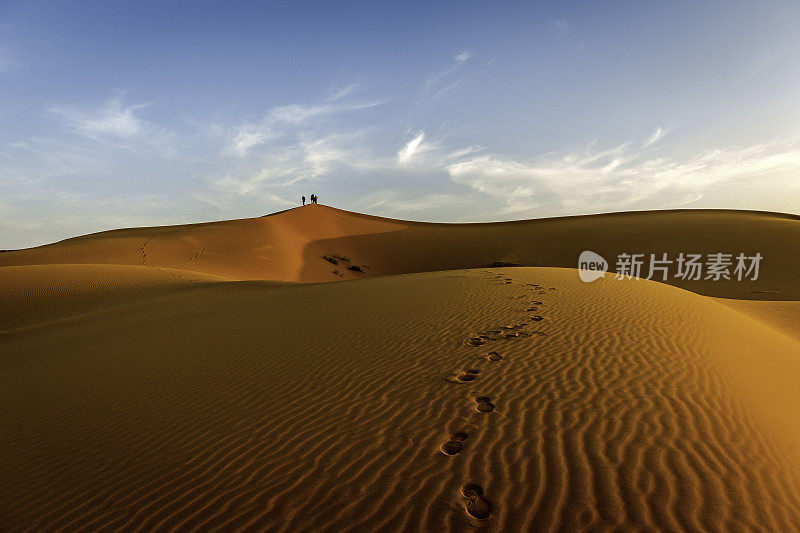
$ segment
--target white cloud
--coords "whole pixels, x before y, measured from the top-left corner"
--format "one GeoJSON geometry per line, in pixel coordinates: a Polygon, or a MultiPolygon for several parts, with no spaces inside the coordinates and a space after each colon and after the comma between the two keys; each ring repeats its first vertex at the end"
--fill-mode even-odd
{"type": "MultiPolygon", "coordinates": [[[[682,206],[725,207],[796,210],[800,197],[800,139],[698,150],[674,143],[660,143],[667,133],[660,126],[647,138],[604,148],[594,141],[586,148],[535,155],[494,152],[467,139],[463,145],[453,145],[452,136],[431,124],[406,134],[400,147],[396,128],[353,129],[336,120],[314,121],[318,117],[377,106],[381,101],[359,99],[360,86],[354,84],[333,90],[319,102],[272,107],[261,120],[253,118],[232,126],[218,116],[216,121],[198,119],[189,133],[168,133],[143,119],[144,104],[127,104],[122,96],[91,106],[52,105],[49,110],[69,128],[45,137],[32,136],[0,146],[0,197],[5,215],[10,209],[18,226],[31,219],[49,227],[47,235],[60,235],[59,221],[98,204],[97,216],[118,226],[167,222],[177,209],[198,216],[184,221],[208,219],[208,205],[221,217],[247,216],[291,206],[302,191],[325,193],[325,198],[338,196],[345,208],[379,209],[387,216],[469,221],[682,206]],[[146,213],[152,220],[128,210],[129,221],[113,211],[113,202],[100,203],[96,190],[137,198],[142,190],[167,200],[146,213]],[[61,208],[45,214],[47,202],[61,208]],[[363,201],[345,191],[357,190],[363,201]],[[73,195],[92,187],[91,194],[73,195]]],[[[455,64],[441,74],[424,98],[432,99],[475,73],[475,69],[452,75],[461,65],[472,65],[469,52],[454,56],[455,64]]]]}
{"type": "Polygon", "coordinates": [[[644,141],[643,147],[647,147],[654,144],[661,139],[665,135],[665,131],[660,127],[658,127],[651,137],[644,141]]]}
{"type": "Polygon", "coordinates": [[[800,171],[800,141],[792,140],[742,147],[722,147],[693,154],[666,156],[630,149],[630,143],[600,152],[589,150],[585,153],[549,154],[533,160],[519,160],[487,155],[471,157],[445,165],[451,181],[468,186],[474,190],[501,200],[507,212],[522,211],[544,205],[564,213],[627,209],[656,202],[670,208],[696,202],[711,192],[725,192],[726,188],[748,189],[758,182],[768,181],[774,187],[791,187],[800,171]]]}
{"type": "Polygon", "coordinates": [[[692,194],[689,194],[680,199],[676,205],[676,207],[684,206],[698,201],[703,198],[704,195],[701,193],[696,193],[692,194]]]}
{"type": "Polygon", "coordinates": [[[355,154],[355,147],[351,144],[353,136],[335,134],[321,137],[304,137],[299,143],[301,159],[302,177],[307,178],[314,178],[329,173],[336,164],[358,166],[360,157],[355,154]]]}
{"type": "Polygon", "coordinates": [[[477,153],[483,151],[485,147],[477,146],[471,146],[464,148],[455,150],[445,156],[445,159],[459,159],[465,156],[477,153]]]}
{"type": "Polygon", "coordinates": [[[346,86],[342,88],[337,90],[333,90],[329,97],[325,100],[328,102],[338,101],[359,91],[361,87],[358,83],[354,83],[346,86]]]}
{"type": "Polygon", "coordinates": [[[402,164],[407,163],[415,153],[419,151],[425,136],[424,132],[420,132],[419,134],[405,144],[405,146],[397,153],[398,162],[402,164]]]}
{"type": "Polygon", "coordinates": [[[462,84],[465,81],[494,66],[494,59],[465,71],[465,66],[472,57],[468,51],[463,51],[454,57],[455,64],[444,70],[434,74],[425,81],[423,92],[427,94],[427,98],[432,101],[462,84]]]}
{"type": "Polygon", "coordinates": [[[204,181],[210,192],[204,190],[194,196],[200,200],[218,207],[234,205],[242,201],[257,198],[273,201],[273,195],[295,188],[299,182],[314,182],[328,179],[337,174],[353,175],[367,170],[386,169],[387,165],[372,156],[364,146],[365,131],[322,135],[306,132],[293,136],[283,135],[281,143],[271,143],[258,150],[238,158],[220,174],[209,173],[204,181]]]}
{"type": "Polygon", "coordinates": [[[143,132],[145,124],[136,114],[138,110],[148,107],[148,104],[123,105],[121,98],[114,98],[109,100],[102,105],[88,110],[83,110],[70,106],[54,105],[50,106],[50,111],[60,117],[77,133],[92,138],[109,135],[121,138],[127,138],[136,136],[143,132]]]}
{"type": "Polygon", "coordinates": [[[447,193],[438,193],[419,196],[405,197],[409,193],[404,194],[398,191],[392,190],[381,190],[363,197],[355,203],[356,208],[362,209],[368,211],[379,209],[383,212],[390,213],[409,213],[440,208],[453,202],[457,197],[456,195],[447,193]]]}
{"type": "Polygon", "coordinates": [[[241,127],[233,139],[230,146],[231,150],[241,156],[244,156],[250,148],[260,145],[275,137],[275,134],[268,127],[253,125],[246,125],[241,127]]]}
{"type": "MultiPolygon", "coordinates": [[[[455,64],[450,67],[431,76],[426,80],[425,87],[425,92],[430,90],[441,81],[448,77],[453,73],[461,68],[463,64],[467,62],[471,58],[471,54],[466,51],[462,51],[453,58],[455,60],[455,64]]],[[[460,80],[454,84],[460,83],[460,80]]]]}
{"type": "Polygon", "coordinates": [[[275,107],[270,110],[270,114],[277,121],[298,124],[306,121],[312,118],[324,115],[330,115],[347,111],[356,111],[378,106],[386,102],[383,100],[375,100],[360,102],[340,102],[338,101],[349,93],[339,95],[336,99],[317,105],[306,105],[294,104],[275,107]]]}

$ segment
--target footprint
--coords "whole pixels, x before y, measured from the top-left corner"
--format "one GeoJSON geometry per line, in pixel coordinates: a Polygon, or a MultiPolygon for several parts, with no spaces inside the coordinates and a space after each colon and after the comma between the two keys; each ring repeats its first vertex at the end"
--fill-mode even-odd
{"type": "Polygon", "coordinates": [[[538,307],[531,307],[526,309],[527,312],[536,312],[538,309],[538,307]]]}
{"type": "Polygon", "coordinates": [[[461,490],[463,497],[467,499],[465,506],[468,514],[475,518],[482,519],[488,518],[491,514],[491,503],[482,496],[484,496],[484,492],[481,486],[476,484],[466,484],[461,490]]]}
{"type": "Polygon", "coordinates": [[[542,302],[540,301],[532,301],[531,304],[536,306],[541,305],[542,305],[542,302]]]}
{"type": "Polygon", "coordinates": [[[477,397],[473,400],[477,403],[477,410],[480,412],[486,413],[494,411],[495,405],[491,401],[489,397],[485,397],[477,397]]]}
{"type": "Polygon", "coordinates": [[[501,356],[498,352],[492,351],[488,353],[486,358],[490,361],[499,361],[503,359],[502,354],[501,356]]]}
{"type": "Polygon", "coordinates": [[[475,380],[480,370],[474,369],[469,369],[459,373],[455,373],[450,375],[445,378],[448,381],[452,383],[461,383],[470,382],[475,380]]]}
{"type": "Polygon", "coordinates": [[[536,321],[540,321],[544,319],[544,317],[537,315],[530,317],[531,320],[536,321]]]}
{"type": "Polygon", "coordinates": [[[484,344],[485,340],[479,336],[478,336],[470,338],[467,342],[467,344],[471,346],[480,346],[484,344]]]}
{"type": "Polygon", "coordinates": [[[451,456],[455,455],[461,452],[463,448],[463,441],[468,437],[464,432],[459,432],[454,434],[445,442],[441,445],[440,449],[442,453],[446,455],[451,456]]]}

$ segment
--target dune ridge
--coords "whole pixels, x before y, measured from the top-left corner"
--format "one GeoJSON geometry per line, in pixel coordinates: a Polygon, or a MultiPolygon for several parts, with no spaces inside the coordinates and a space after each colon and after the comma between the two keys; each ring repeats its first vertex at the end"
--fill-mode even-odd
{"type": "Polygon", "coordinates": [[[147,300],[109,303],[56,324],[44,322],[34,333],[0,340],[0,357],[9,386],[3,391],[1,467],[7,478],[0,501],[0,522],[9,530],[72,529],[273,529],[279,531],[464,530],[735,529],[794,530],[800,519],[798,464],[800,409],[792,381],[775,379],[775,375],[800,374],[800,343],[716,301],[676,288],[646,280],[579,282],[574,270],[551,268],[502,268],[452,271],[371,278],[349,283],[295,284],[203,282],[147,300]],[[441,447],[455,438],[462,448],[450,456],[441,447]]]}
{"type": "Polygon", "coordinates": [[[800,216],[776,213],[722,210],[677,210],[617,213],[493,223],[441,224],[402,221],[349,212],[322,205],[311,205],[257,218],[188,225],[114,230],[70,239],[35,248],[0,253],[0,266],[87,263],[150,266],[193,271],[238,280],[272,280],[296,282],[328,282],[385,275],[483,267],[501,264],[512,266],[547,266],[576,268],[580,251],[591,250],[603,255],[613,271],[618,253],[665,254],[673,260],[681,253],[731,253],[760,254],[764,257],[758,280],[684,280],[670,276],[667,283],[710,296],[755,300],[800,300],[800,285],[795,272],[800,271],[800,248],[791,244],[800,241],[800,216]]]}

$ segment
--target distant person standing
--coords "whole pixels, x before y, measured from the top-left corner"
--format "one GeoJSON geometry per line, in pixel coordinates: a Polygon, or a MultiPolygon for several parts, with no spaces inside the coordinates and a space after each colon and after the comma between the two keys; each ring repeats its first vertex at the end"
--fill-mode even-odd
{"type": "Polygon", "coordinates": [[[304,206],[306,202],[306,198],[303,194],[302,199],[302,205],[304,206]]]}

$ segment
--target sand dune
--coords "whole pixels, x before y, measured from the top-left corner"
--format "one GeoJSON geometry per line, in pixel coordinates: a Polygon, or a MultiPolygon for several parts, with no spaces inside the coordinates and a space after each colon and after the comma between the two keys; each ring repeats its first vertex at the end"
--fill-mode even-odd
{"type": "Polygon", "coordinates": [[[800,340],[800,301],[767,301],[747,300],[719,299],[720,302],[757,320],[785,334],[800,340]]]}
{"type": "Polygon", "coordinates": [[[655,282],[607,280],[584,285],[565,269],[520,268],[432,273],[321,285],[211,284],[58,322],[31,335],[7,339],[0,347],[8,385],[4,392],[2,469],[7,477],[2,513],[9,528],[78,528],[264,527],[287,531],[389,529],[462,531],[476,525],[498,530],[609,528],[790,530],[800,518],[797,451],[800,420],[794,384],[775,375],[800,377],[800,343],[712,300],[655,282]],[[456,436],[462,450],[447,456],[441,447],[456,436]]]}
{"type": "MultiPolygon", "coordinates": [[[[595,217],[474,226],[420,225],[362,216],[316,206],[259,219],[157,229],[118,230],[30,250],[0,253],[0,267],[0,295],[7,304],[0,313],[0,472],[0,530],[17,531],[50,529],[352,531],[796,530],[800,519],[800,350],[797,301],[735,301],[708,297],[655,281],[605,279],[583,284],[573,269],[549,267],[478,268],[412,273],[453,263],[566,257],[585,243],[550,243],[556,234],[575,239],[615,220],[595,217]],[[264,280],[324,279],[336,266],[320,257],[333,253],[365,268],[333,279],[364,278],[340,283],[289,283],[264,280]],[[537,250],[509,251],[514,238],[524,236],[537,250]],[[146,235],[154,235],[141,253],[136,251],[146,235]],[[205,248],[187,265],[178,262],[205,248]]],[[[782,242],[796,233],[798,221],[778,215],[716,212],[735,235],[751,223],[751,238],[777,257],[762,286],[781,289],[775,294],[706,283],[701,292],[787,299],[797,285],[793,251],[778,254],[782,242]]],[[[722,243],[743,247],[736,238],[708,241],[687,230],[664,246],[688,244],[708,251],[722,243]]],[[[667,227],[685,214],[670,211],[651,227],[667,227]]],[[[607,231],[606,242],[628,237],[607,231]]]]}
{"type": "Polygon", "coordinates": [[[758,281],[691,281],[672,277],[666,282],[702,294],[730,298],[766,300],[800,300],[800,247],[792,244],[800,241],[800,216],[772,213],[714,210],[688,210],[637,212],[480,224],[434,224],[402,221],[357,214],[320,205],[310,205],[259,218],[191,225],[116,230],[70,239],[38,248],[0,253],[0,265],[103,263],[154,266],[200,272],[241,280],[270,280],[320,282],[416,272],[484,267],[499,263],[522,266],[550,266],[576,268],[580,251],[591,250],[603,255],[613,268],[619,253],[668,254],[667,258],[676,258],[679,253],[759,253],[764,257],[758,281]]]}
{"type": "Polygon", "coordinates": [[[193,288],[206,282],[217,282],[227,280],[220,276],[171,269],[121,265],[94,265],[90,264],[70,265],[55,264],[0,268],[0,299],[4,304],[0,310],[0,333],[7,332],[92,312],[135,301],[157,298],[188,288],[193,288]]]}

